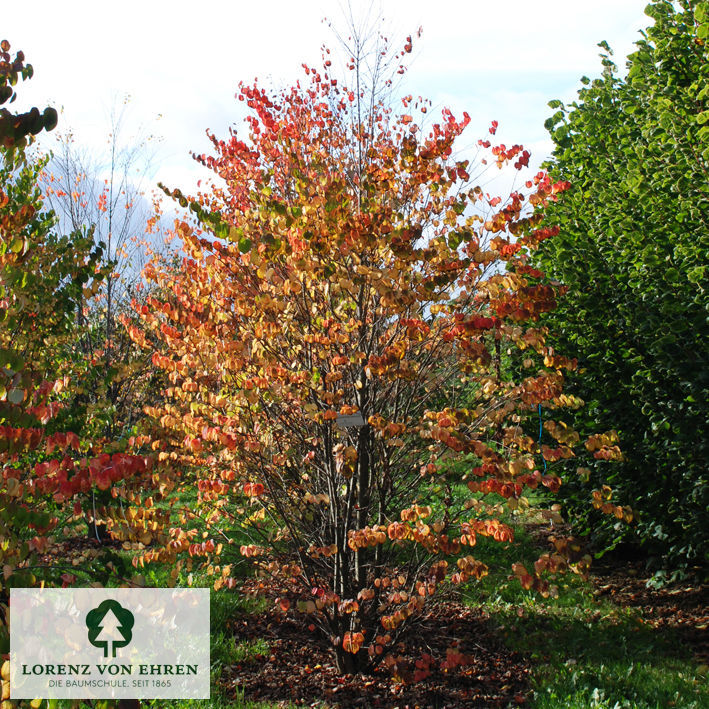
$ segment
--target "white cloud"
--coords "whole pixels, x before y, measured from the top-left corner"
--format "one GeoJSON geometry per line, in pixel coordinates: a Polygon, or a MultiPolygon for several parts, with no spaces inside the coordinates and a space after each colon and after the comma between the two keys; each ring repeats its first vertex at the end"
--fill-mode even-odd
{"type": "MultiPolygon", "coordinates": [[[[114,95],[131,94],[133,121],[162,136],[160,176],[167,181],[167,171],[182,179],[196,170],[188,153],[210,148],[203,131],[209,127],[220,136],[243,115],[243,107],[233,99],[239,81],[262,77],[262,85],[291,83],[300,77],[301,62],[316,63],[323,41],[335,48],[337,42],[320,18],[328,14],[336,23],[341,16],[340,3],[323,0],[263,2],[204,0],[197,2],[148,0],[106,4],[88,0],[77,1],[35,0],[30,9],[15,2],[3,10],[1,33],[35,65],[35,79],[20,88],[20,105],[64,105],[63,124],[73,127],[79,141],[100,147],[107,131],[107,118],[114,95]]],[[[597,42],[605,38],[617,51],[618,65],[649,21],[642,13],[646,0],[597,0],[590,2],[551,0],[543,2],[459,0],[381,0],[382,10],[398,38],[424,25],[424,39],[416,45],[405,90],[430,97],[435,104],[469,111],[476,125],[470,132],[470,142],[495,118],[510,141],[545,145],[544,118],[550,113],[545,103],[552,98],[571,98],[582,74],[595,75],[599,68],[597,42]]],[[[369,0],[351,0],[356,10],[369,6],[369,0]]]]}

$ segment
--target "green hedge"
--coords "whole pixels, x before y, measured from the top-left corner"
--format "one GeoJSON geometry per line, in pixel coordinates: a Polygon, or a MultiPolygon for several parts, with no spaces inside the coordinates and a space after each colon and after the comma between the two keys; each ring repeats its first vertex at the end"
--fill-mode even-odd
{"type": "Polygon", "coordinates": [[[575,424],[589,432],[614,428],[620,433],[625,462],[611,465],[594,460],[573,462],[568,471],[565,498],[577,522],[584,522],[606,546],[630,538],[640,542],[658,569],[684,569],[706,564],[709,535],[709,429],[709,268],[709,3],[689,0],[674,4],[663,0],[650,3],[645,11],[654,21],[629,57],[627,78],[620,78],[606,43],[602,43],[602,76],[592,81],[584,77],[576,101],[568,106],[553,100],[549,106],[557,111],[546,123],[556,146],[549,167],[555,180],[569,180],[573,188],[549,209],[549,223],[559,224],[562,234],[541,246],[535,257],[538,266],[570,288],[558,310],[546,319],[559,350],[579,357],[580,370],[572,381],[572,389],[587,402],[575,424]],[[614,488],[617,501],[637,508],[638,520],[631,528],[595,517],[588,505],[588,489],[607,481],[614,488]],[[590,479],[584,480],[573,471],[584,462],[592,468],[590,479]]]}

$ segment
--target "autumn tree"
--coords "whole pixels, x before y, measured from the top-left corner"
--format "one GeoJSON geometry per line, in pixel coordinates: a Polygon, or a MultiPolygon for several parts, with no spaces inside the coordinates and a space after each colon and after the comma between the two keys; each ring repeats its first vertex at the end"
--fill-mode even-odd
{"type": "Polygon", "coordinates": [[[600,544],[611,547],[622,541],[638,543],[654,569],[688,570],[707,563],[709,493],[707,436],[703,435],[709,413],[708,343],[709,205],[706,188],[709,165],[709,60],[709,3],[670,1],[650,2],[646,11],[653,21],[627,61],[627,77],[620,76],[605,43],[602,75],[592,80],[584,79],[576,100],[570,105],[552,101],[555,112],[547,124],[555,144],[550,170],[555,179],[571,181],[572,189],[548,211],[549,222],[561,228],[561,236],[544,244],[534,256],[535,264],[570,288],[557,310],[544,317],[555,345],[580,357],[569,389],[589,403],[576,416],[575,426],[581,431],[612,424],[618,431],[626,458],[612,472],[617,494],[640,512],[633,528],[600,523],[586,503],[588,490],[607,475],[602,463],[592,458],[581,465],[587,472],[581,477],[572,472],[562,493],[576,520],[594,532],[600,544]]]}
{"type": "MultiPolygon", "coordinates": [[[[1,602],[7,603],[9,587],[73,582],[81,571],[93,581],[109,572],[104,566],[96,570],[88,554],[80,570],[72,564],[71,554],[56,553],[62,542],[61,534],[84,517],[77,497],[96,487],[108,491],[118,482],[147,471],[147,460],[112,447],[111,441],[84,439],[66,410],[90,365],[76,350],[76,309],[88,292],[94,290],[106,273],[100,268],[101,249],[79,234],[60,236],[55,233],[56,217],[44,206],[38,182],[44,164],[30,161],[24,149],[42,128],[53,129],[57,117],[53,109],[16,114],[2,108],[0,123],[3,143],[0,149],[0,361],[0,522],[1,602]]],[[[0,95],[3,101],[13,100],[16,83],[33,75],[21,52],[11,59],[9,42],[0,44],[0,95]]],[[[0,647],[6,652],[7,628],[0,628],[0,647]]]]}
{"type": "Polygon", "coordinates": [[[136,361],[135,349],[117,319],[130,308],[131,299],[142,296],[144,283],[139,276],[147,258],[148,241],[152,240],[151,248],[160,249],[159,233],[153,236],[146,227],[153,216],[144,190],[154,155],[152,144],[155,138],[141,130],[128,135],[129,96],[112,107],[105,149],[90,149],[81,144],[81,137],[65,130],[56,137],[42,181],[46,203],[58,216],[58,229],[66,233],[82,233],[102,245],[101,266],[111,273],[77,311],[77,320],[82,332],[80,344],[85,355],[104,365],[93,370],[98,379],[85,382],[84,404],[93,406],[93,427],[104,435],[117,436],[136,422],[140,415],[132,403],[140,397],[136,387],[145,369],[145,363],[136,361]]]}
{"type": "MultiPolygon", "coordinates": [[[[82,146],[81,137],[66,129],[56,136],[40,179],[45,202],[57,218],[54,230],[65,235],[78,235],[97,246],[100,255],[98,266],[105,275],[76,304],[75,350],[79,359],[86,363],[80,387],[75,387],[73,399],[67,402],[66,411],[71,413],[73,427],[85,437],[127,442],[142,416],[141,409],[158,392],[149,360],[131,341],[118,319],[130,310],[131,299],[145,297],[145,284],[140,275],[150,250],[165,250],[160,223],[146,198],[145,187],[155,154],[153,144],[155,137],[140,129],[129,134],[130,100],[125,98],[112,106],[105,148],[82,146]]],[[[88,523],[88,537],[103,542],[108,539],[107,520],[115,511],[110,491],[93,489],[82,500],[88,523]]]]}
{"type": "MultiPolygon", "coordinates": [[[[282,588],[279,607],[305,613],[331,641],[340,671],[361,671],[383,660],[393,667],[397,640],[441,584],[480,578],[488,567],[471,553],[479,535],[510,542],[514,531],[499,519],[502,509],[527,508],[526,488],[559,488],[552,462],[571,456],[579,437],[558,418],[561,410],[578,402],[562,393],[563,371],[575,364],[547,347],[537,318],[556,304],[557,290],[528,264],[528,252],[556,232],[541,225],[541,208],[567,187],[538,172],[505,200],[487,195],[472,179],[486,164],[524,169],[530,154],[521,147],[481,143],[478,163],[454,157],[456,142],[471,119],[457,120],[448,109],[426,132],[413,116],[427,120],[427,102],[404,98],[405,113],[395,116],[381,102],[362,108],[363,94],[330,76],[327,53],[322,71],[305,67],[306,83],[272,94],[257,85],[240,85],[238,96],[251,109],[246,140],[233,131],[223,140],[211,135],[215,154],[196,157],[217,176],[213,188],[192,198],[172,192],[194,217],[175,224],[185,255],[178,270],[150,263],[145,275],[165,293],[136,308],[143,325],[128,325],[134,341],[153,351],[153,362],[170,380],[163,405],[147,408],[156,428],[153,439],[161,477],[198,493],[198,500],[135,559],[138,565],[161,560],[192,568],[200,560],[216,578],[215,588],[236,586],[232,566],[247,562],[282,588]],[[541,449],[522,429],[522,420],[544,408],[547,435],[541,449]],[[515,380],[495,365],[498,350],[520,352],[521,377],[515,380]],[[465,405],[455,396],[463,384],[471,397],[465,405]],[[207,523],[208,532],[200,537],[195,518],[207,523]]],[[[578,547],[558,538],[556,553],[542,556],[533,570],[514,567],[525,587],[552,593],[545,572],[586,565],[578,547]]],[[[587,445],[609,457],[617,455],[611,435],[594,437],[587,445]]]]}

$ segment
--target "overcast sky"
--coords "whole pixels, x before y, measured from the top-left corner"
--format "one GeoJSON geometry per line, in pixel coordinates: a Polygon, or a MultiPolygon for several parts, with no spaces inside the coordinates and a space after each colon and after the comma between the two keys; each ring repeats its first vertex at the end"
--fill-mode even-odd
{"type": "MultiPolygon", "coordinates": [[[[264,1],[220,0],[181,1],[125,0],[119,3],[69,0],[34,0],[29,4],[8,1],[0,14],[0,35],[11,42],[13,52],[22,48],[36,75],[20,89],[17,107],[53,105],[63,109],[59,129],[72,128],[79,142],[100,149],[107,132],[112,102],[129,93],[131,123],[161,137],[154,178],[190,190],[201,169],[190,159],[190,151],[201,152],[209,148],[203,131],[208,128],[220,135],[243,117],[243,105],[233,99],[238,81],[259,77],[262,85],[286,85],[302,76],[301,63],[317,64],[322,42],[337,50],[337,40],[322,19],[326,15],[337,27],[344,28],[342,5],[336,0],[264,1]]],[[[449,107],[459,115],[466,109],[473,119],[467,138],[472,145],[493,119],[499,121],[501,142],[522,143],[533,150],[534,163],[544,158],[551,147],[542,124],[551,112],[546,103],[553,98],[572,99],[583,75],[599,75],[598,42],[607,39],[621,68],[639,33],[651,21],[642,13],[647,0],[545,0],[541,3],[518,0],[381,0],[380,5],[395,40],[423,27],[423,36],[415,46],[402,91],[430,98],[436,108],[449,107]]],[[[351,0],[356,15],[367,11],[371,0],[351,0]]]]}

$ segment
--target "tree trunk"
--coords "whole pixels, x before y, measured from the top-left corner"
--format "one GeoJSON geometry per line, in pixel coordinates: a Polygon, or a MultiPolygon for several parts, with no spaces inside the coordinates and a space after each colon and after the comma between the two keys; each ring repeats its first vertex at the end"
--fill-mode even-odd
{"type": "Polygon", "coordinates": [[[342,674],[359,674],[365,671],[368,663],[368,659],[365,652],[361,650],[356,654],[347,652],[340,646],[335,649],[337,670],[342,674]]]}
{"type": "MultiPolygon", "coordinates": [[[[365,528],[369,519],[370,491],[370,445],[371,437],[369,424],[365,424],[359,431],[358,444],[357,508],[357,524],[359,529],[365,528]]],[[[363,568],[366,561],[367,554],[365,549],[359,549],[356,553],[356,559],[355,572],[358,589],[362,588],[366,580],[366,575],[363,568]]]]}

